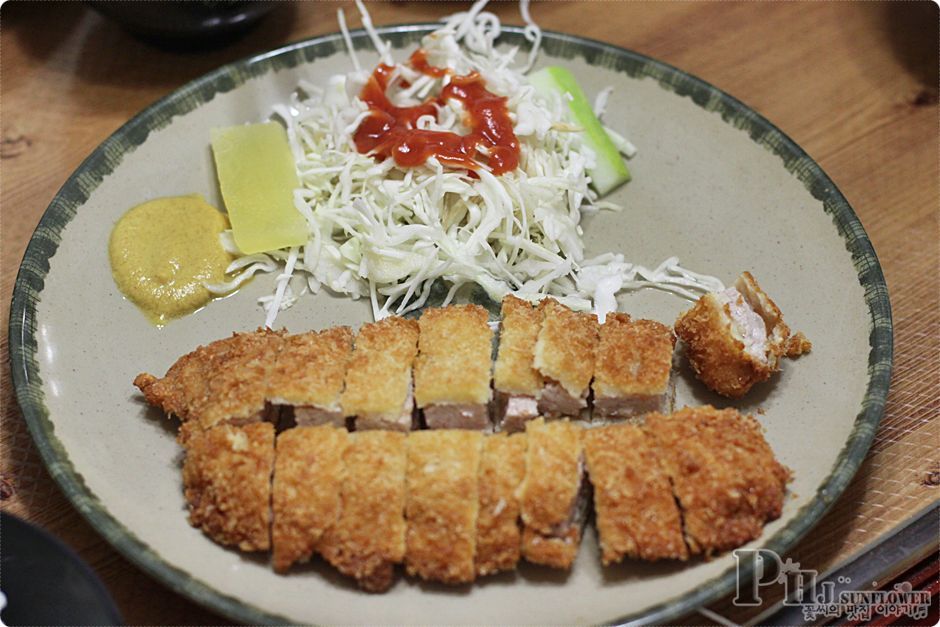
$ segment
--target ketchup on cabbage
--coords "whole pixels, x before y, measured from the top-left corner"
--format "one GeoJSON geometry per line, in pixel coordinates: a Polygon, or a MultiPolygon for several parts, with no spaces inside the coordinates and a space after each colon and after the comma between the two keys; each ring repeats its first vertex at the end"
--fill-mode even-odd
{"type": "MultiPolygon", "coordinates": [[[[357,151],[383,159],[392,157],[400,167],[413,167],[421,165],[434,156],[445,166],[477,171],[482,161],[495,176],[517,168],[519,161],[519,142],[514,134],[505,99],[487,90],[483,79],[476,71],[464,76],[453,76],[438,96],[414,107],[395,107],[386,94],[393,67],[381,63],[374,71],[360,94],[360,98],[368,105],[371,113],[360,125],[353,136],[357,151]],[[437,108],[452,98],[461,102],[465,111],[464,125],[471,129],[468,134],[417,129],[417,119],[425,115],[436,116],[437,108]]],[[[449,70],[428,65],[425,51],[418,49],[408,61],[415,70],[433,77],[443,77],[449,70]]]]}

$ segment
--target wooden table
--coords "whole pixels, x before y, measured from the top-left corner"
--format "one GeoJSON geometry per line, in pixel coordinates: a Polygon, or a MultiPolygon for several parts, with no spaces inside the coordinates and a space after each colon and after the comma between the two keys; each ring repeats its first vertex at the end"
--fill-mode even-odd
{"type": "MultiPolygon", "coordinates": [[[[848,491],[792,554],[805,566],[825,571],[940,496],[940,432],[940,304],[938,300],[938,18],[933,3],[536,2],[531,12],[543,28],[572,32],[627,47],[685,69],[738,97],[773,121],[823,166],[857,211],[880,257],[889,286],[895,321],[895,371],[886,414],[869,456],[848,491]]],[[[288,42],[336,30],[335,10],[346,2],[311,2],[281,5],[244,38],[223,49],[196,54],[164,52],[139,42],[80,3],[10,3],[4,6],[2,34],[2,317],[6,326],[14,277],[31,233],[56,191],[85,155],[136,112],[186,82],[222,64],[288,42]]],[[[12,393],[8,369],[7,328],[0,338],[3,416],[0,496],[3,509],[47,528],[75,549],[105,581],[128,623],[219,624],[226,621],[166,589],[116,554],[76,513],[46,473],[26,431],[12,393]]],[[[376,24],[435,20],[469,3],[401,2],[369,5],[376,24]]],[[[493,8],[506,23],[520,24],[514,3],[496,3],[493,8]]],[[[741,619],[736,609],[720,602],[711,609],[741,619]]]]}

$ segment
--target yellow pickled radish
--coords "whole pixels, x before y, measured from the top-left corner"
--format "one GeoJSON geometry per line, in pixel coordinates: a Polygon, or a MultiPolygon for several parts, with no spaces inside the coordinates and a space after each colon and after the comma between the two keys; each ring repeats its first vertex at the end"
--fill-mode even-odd
{"type": "Polygon", "coordinates": [[[305,244],[309,234],[307,222],[294,205],[293,193],[300,185],[286,132],[283,127],[273,122],[212,129],[210,135],[219,183],[236,244],[243,253],[249,254],[305,244]]]}

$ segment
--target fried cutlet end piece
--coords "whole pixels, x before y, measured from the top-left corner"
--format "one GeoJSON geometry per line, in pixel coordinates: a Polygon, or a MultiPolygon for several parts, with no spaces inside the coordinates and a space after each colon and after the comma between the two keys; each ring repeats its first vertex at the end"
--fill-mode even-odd
{"type": "Polygon", "coordinates": [[[488,436],[484,439],[478,480],[479,500],[475,560],[476,574],[482,576],[515,569],[519,559],[521,537],[518,521],[520,508],[517,491],[525,475],[526,436],[522,433],[508,435],[503,433],[488,436]]]}
{"type": "Polygon", "coordinates": [[[349,434],[349,440],[343,455],[344,475],[340,491],[341,499],[340,514],[335,524],[324,533],[318,546],[319,553],[341,573],[354,577],[361,588],[370,592],[381,592],[390,588],[394,578],[394,565],[402,561],[405,553],[405,475],[406,463],[405,434],[386,431],[368,431],[349,434]]]}
{"type": "Polygon", "coordinates": [[[664,411],[668,399],[670,376],[675,338],[672,329],[656,321],[643,319],[633,320],[629,315],[621,313],[610,313],[600,328],[592,387],[594,394],[594,412],[596,417],[607,418],[629,418],[653,411],[664,411]]]}
{"type": "Polygon", "coordinates": [[[744,416],[734,409],[719,410],[709,406],[683,409],[668,416],[653,413],[646,417],[646,432],[656,440],[661,452],[662,465],[670,479],[683,516],[685,537],[691,552],[709,554],[735,548],[758,537],[765,523],[780,516],[790,471],[778,462],[763,436],[760,424],[752,416],[744,416]]]}
{"type": "Polygon", "coordinates": [[[528,302],[508,294],[502,301],[498,353],[494,368],[493,382],[496,396],[496,423],[507,432],[521,431],[526,421],[538,416],[537,399],[543,385],[542,377],[534,366],[534,350],[541,324],[541,312],[528,302]]]}
{"type": "Polygon", "coordinates": [[[765,362],[754,358],[745,352],[743,342],[732,335],[730,314],[715,294],[708,293],[701,297],[692,308],[680,316],[675,325],[676,333],[685,345],[688,359],[694,373],[707,387],[719,394],[732,398],[741,398],[757,383],[769,379],[775,370],[765,362]]]}
{"type": "Polygon", "coordinates": [[[192,434],[185,446],[186,455],[183,467],[184,494],[188,505],[190,525],[200,529],[215,541],[223,545],[233,545],[244,551],[261,551],[270,549],[270,522],[271,477],[274,464],[274,427],[268,423],[256,423],[243,426],[222,425],[192,434]]]}
{"type": "Polygon", "coordinates": [[[293,406],[296,423],[301,426],[323,424],[344,425],[345,421],[339,402],[347,366],[352,349],[353,333],[349,327],[341,326],[318,332],[309,332],[285,337],[281,350],[273,364],[268,381],[267,398],[272,404],[293,406]]]}
{"type": "Polygon", "coordinates": [[[475,578],[476,528],[479,507],[478,478],[483,437],[482,433],[462,430],[414,431],[408,438],[406,515],[407,525],[405,564],[408,574],[426,580],[452,584],[472,582],[475,578]]]}
{"type": "Polygon", "coordinates": [[[680,316],[675,325],[677,335],[684,341],[691,366],[697,377],[711,389],[719,394],[732,398],[742,398],[756,383],[769,379],[779,368],[779,359],[784,356],[797,356],[810,349],[812,345],[799,333],[801,339],[791,342],[789,328],[784,322],[779,308],[761,288],[749,272],[743,272],[733,286],[721,292],[705,294],[691,309],[680,316]]]}
{"type": "Polygon", "coordinates": [[[631,424],[617,424],[586,430],[584,434],[584,445],[588,473],[593,487],[595,515],[604,566],[619,562],[625,557],[647,560],[670,559],[687,560],[688,552],[682,533],[681,519],[667,474],[661,467],[659,459],[661,454],[654,440],[639,427],[631,424]]]}
{"type": "Polygon", "coordinates": [[[185,422],[197,416],[199,408],[205,403],[208,392],[208,378],[205,371],[211,366],[211,353],[208,347],[200,346],[195,350],[179,358],[169,369],[164,377],[160,378],[148,373],[140,373],[134,380],[134,385],[143,393],[148,404],[161,409],[167,413],[178,417],[185,422]]]}
{"type": "Polygon", "coordinates": [[[179,359],[161,380],[148,374],[138,375],[134,383],[144,394],[149,403],[181,418],[183,424],[179,437],[182,444],[191,433],[208,429],[219,424],[247,424],[273,418],[269,407],[265,401],[265,390],[270,367],[279,352],[283,338],[283,332],[260,329],[250,333],[235,333],[230,337],[200,347],[179,359]]]}
{"type": "Polygon", "coordinates": [[[395,317],[390,317],[374,323],[364,325],[359,331],[346,373],[345,387],[340,401],[344,415],[356,418],[355,423],[357,430],[372,429],[385,429],[407,431],[412,428],[413,394],[412,367],[417,353],[418,325],[416,321],[395,317]]]}
{"type": "Polygon", "coordinates": [[[488,315],[485,309],[475,304],[426,309],[419,320],[418,355],[414,366],[415,397],[418,407],[423,409],[428,428],[453,428],[484,429],[489,423],[487,408],[491,396],[490,383],[492,339],[493,333],[487,323],[488,315]]]}
{"type": "Polygon", "coordinates": [[[313,427],[298,427],[286,430],[277,436],[272,495],[273,522],[272,529],[273,556],[272,563],[276,572],[284,573],[292,564],[309,560],[322,536],[338,519],[341,503],[341,488],[343,477],[343,455],[349,438],[345,429],[325,425],[313,427]]]}
{"type": "Polygon", "coordinates": [[[534,365],[545,381],[538,406],[543,414],[551,416],[565,415],[576,416],[587,406],[586,400],[593,373],[598,336],[598,325],[596,317],[592,314],[572,311],[554,299],[546,298],[541,301],[538,308],[542,315],[542,322],[534,350],[534,365]]]}
{"type": "Polygon", "coordinates": [[[566,420],[547,422],[542,418],[538,418],[526,424],[527,443],[525,476],[519,489],[521,519],[524,525],[522,554],[528,561],[560,568],[568,568],[574,561],[580,541],[582,527],[587,510],[588,485],[584,475],[582,429],[566,420]]]}

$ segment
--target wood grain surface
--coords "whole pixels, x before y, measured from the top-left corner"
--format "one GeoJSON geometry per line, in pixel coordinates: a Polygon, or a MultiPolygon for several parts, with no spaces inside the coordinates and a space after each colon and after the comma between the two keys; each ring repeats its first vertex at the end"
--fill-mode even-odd
{"type": "MultiPolygon", "coordinates": [[[[847,491],[790,556],[806,567],[823,571],[891,529],[940,495],[940,300],[938,276],[938,8],[931,2],[553,2],[535,2],[531,13],[543,28],[571,32],[620,45],[662,60],[711,82],[758,110],[802,146],[835,181],[859,215],[872,240],[887,277],[895,321],[895,370],[886,414],[869,457],[847,491]]],[[[228,622],[158,584],[111,549],[72,508],[47,475],[28,436],[11,390],[6,329],[14,277],[31,233],[56,191],[90,151],[140,109],[190,80],[222,64],[289,42],[336,30],[335,11],[342,5],[350,16],[355,10],[345,2],[282,3],[245,37],[224,48],[196,54],[163,51],[140,42],[81,3],[13,2],[3,4],[0,34],[2,150],[0,213],[3,334],[0,343],[2,421],[0,493],[3,509],[46,528],[72,546],[105,581],[128,624],[222,624],[228,622]]],[[[469,3],[397,2],[369,4],[376,24],[430,21],[464,7],[469,3]]],[[[515,2],[496,2],[491,8],[507,23],[520,24],[515,2]]],[[[713,611],[740,621],[749,616],[725,601],[711,606],[713,611]]],[[[689,617],[691,624],[708,622],[700,615],[689,617]]]]}

